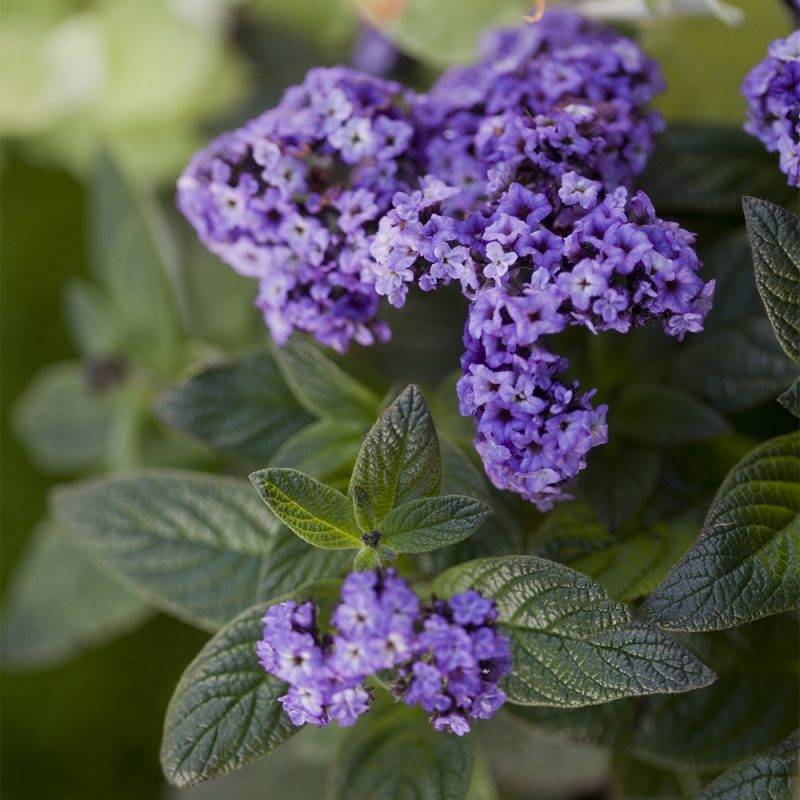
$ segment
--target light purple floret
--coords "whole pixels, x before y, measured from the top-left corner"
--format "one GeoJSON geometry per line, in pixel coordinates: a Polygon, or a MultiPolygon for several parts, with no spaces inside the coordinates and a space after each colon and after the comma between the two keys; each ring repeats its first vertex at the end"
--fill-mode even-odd
{"type": "Polygon", "coordinates": [[[289,684],[288,692],[279,699],[294,725],[313,724],[322,727],[334,720],[347,727],[369,710],[370,692],[364,681],[377,672],[390,683],[394,695],[408,705],[420,705],[428,712],[434,728],[462,735],[470,730],[470,719],[489,719],[506,699],[496,683],[510,671],[510,641],[495,630],[496,610],[494,602],[473,590],[425,605],[395,571],[351,573],[344,581],[340,601],[330,620],[338,632],[321,636],[317,628],[316,609],[312,603],[283,602],[269,608],[264,617],[263,639],[255,646],[262,668],[289,684]]]}
{"type": "Polygon", "coordinates": [[[379,220],[396,192],[408,187],[419,172],[412,154],[414,131],[407,109],[413,95],[398,84],[341,67],[311,69],[302,85],[288,89],[279,105],[231,133],[226,133],[196,154],[178,182],[177,204],[206,246],[240,273],[259,280],[258,304],[275,341],[283,344],[295,330],[310,332],[322,343],[344,352],[352,340],[365,345],[389,339],[389,327],[377,319],[380,297],[376,294],[369,250],[379,220]]]}
{"type": "Polygon", "coordinates": [[[770,45],[767,58],[754,67],[745,79],[742,90],[748,104],[748,116],[744,127],[747,132],[759,138],[770,152],[778,152],[780,160],[780,168],[787,176],[789,185],[800,187],[800,28],[785,39],[778,39],[770,45]]]}

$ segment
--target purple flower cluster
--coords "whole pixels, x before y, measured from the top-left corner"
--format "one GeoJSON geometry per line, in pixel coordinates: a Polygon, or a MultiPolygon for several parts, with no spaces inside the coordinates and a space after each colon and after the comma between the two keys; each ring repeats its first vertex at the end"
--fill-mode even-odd
{"type": "Polygon", "coordinates": [[[629,184],[644,167],[653,149],[653,137],[663,126],[660,116],[647,105],[665,87],[658,68],[633,42],[574,13],[550,11],[538,24],[491,32],[484,43],[482,59],[477,65],[450,69],[418,103],[414,112],[427,132],[426,169],[461,191],[450,205],[469,209],[478,201],[515,181],[540,188],[571,169],[601,181],[609,188],[629,184]]]}
{"type": "Polygon", "coordinates": [[[800,30],[796,30],[786,39],[775,40],[770,46],[768,57],[751,70],[745,80],[742,88],[749,107],[745,131],[761,139],[769,152],[779,152],[781,170],[786,174],[790,185],[800,188],[800,30]]]}
{"type": "Polygon", "coordinates": [[[470,719],[489,719],[505,700],[505,695],[497,686],[497,681],[508,673],[511,661],[508,639],[495,631],[493,624],[497,614],[494,603],[477,592],[469,590],[446,601],[438,599],[423,607],[416,595],[393,570],[352,573],[344,580],[340,601],[331,618],[337,633],[319,635],[314,603],[287,601],[273,606],[265,613],[263,638],[255,647],[263,669],[289,683],[288,692],[279,699],[294,725],[310,723],[321,727],[334,720],[347,727],[369,709],[370,691],[364,684],[367,677],[376,673],[393,676],[393,694],[408,705],[420,705],[427,711],[436,730],[447,730],[461,736],[470,730],[470,719]]]}
{"type": "Polygon", "coordinates": [[[178,182],[177,203],[206,246],[242,274],[259,280],[258,304],[276,342],[284,344],[295,329],[310,332],[321,342],[343,352],[352,339],[364,345],[389,338],[388,326],[376,319],[380,300],[373,287],[370,245],[380,217],[388,210],[392,196],[413,181],[419,169],[412,155],[414,128],[408,110],[412,95],[398,84],[338,67],[311,70],[302,85],[288,89],[279,105],[235,131],[223,135],[195,156],[178,182]]]}
{"type": "Polygon", "coordinates": [[[470,250],[479,288],[472,300],[465,332],[464,374],[457,386],[462,414],[475,416],[477,423],[476,445],[491,481],[500,488],[511,489],[546,509],[559,494],[561,485],[584,468],[587,451],[607,440],[606,406],[591,407],[592,392],[581,394],[578,383],[560,380],[569,364],[546,347],[543,339],[577,324],[595,332],[613,330],[623,333],[652,321],[660,321],[667,335],[679,337],[700,330],[711,305],[715,282],[704,283],[697,273],[701,265],[693,248],[694,236],[675,223],[660,220],[643,191],[631,196],[624,186],[607,193],[600,184],[568,172],[548,194],[535,193],[515,183],[499,200],[492,215],[476,215],[469,221],[472,237],[470,250]]]}

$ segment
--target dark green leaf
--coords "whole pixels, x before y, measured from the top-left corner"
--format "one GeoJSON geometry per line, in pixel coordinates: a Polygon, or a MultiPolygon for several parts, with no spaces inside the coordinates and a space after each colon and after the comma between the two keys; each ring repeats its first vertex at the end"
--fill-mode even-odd
{"type": "Polygon", "coordinates": [[[743,624],[768,615],[795,608],[800,604],[800,434],[790,434],[772,440],[755,449],[732,470],[718,491],[699,537],[642,607],[641,616],[672,630],[716,630],[743,624]]]}
{"type": "Polygon", "coordinates": [[[787,198],[788,194],[783,177],[777,169],[774,156],[765,152],[761,144],[736,127],[672,125],[660,136],[655,153],[641,182],[661,215],[688,212],[736,216],[740,211],[742,195],[747,194],[787,198]]]}
{"type": "Polygon", "coordinates": [[[380,406],[379,399],[374,393],[348,374],[318,349],[294,336],[286,345],[274,349],[275,357],[286,382],[300,403],[315,416],[342,422],[371,424],[380,406]]]}
{"type": "Polygon", "coordinates": [[[577,494],[594,512],[605,527],[611,531],[618,530],[639,512],[656,487],[661,466],[660,459],[656,451],[631,445],[618,444],[613,447],[599,448],[590,454],[587,468],[580,476],[577,486],[577,494]]]}
{"type": "Polygon", "coordinates": [[[300,730],[289,721],[277,700],[286,692],[286,685],[263,669],[256,655],[255,645],[263,636],[262,617],[269,603],[250,608],[220,630],[205,646],[183,674],[168,707],[161,749],[161,764],[168,781],[179,788],[188,787],[225,774],[241,767],[275,748],[300,730]]]}
{"type": "Polygon", "coordinates": [[[363,489],[368,496],[377,524],[393,508],[416,498],[438,495],[441,483],[441,458],[438,440],[428,406],[418,386],[411,385],[383,412],[366,437],[357,458],[350,485],[350,495],[354,496],[357,489],[363,489]]]}
{"type": "Polygon", "coordinates": [[[602,588],[586,577],[562,565],[531,556],[484,558],[453,568],[437,578],[436,592],[447,596],[473,587],[494,599],[498,607],[500,629],[512,638],[512,672],[504,683],[510,701],[518,704],[575,707],[600,703],[624,697],[665,692],[681,692],[707,685],[714,680],[714,675],[690,653],[654,626],[635,622],[629,607],[611,600],[602,588]]]}
{"type": "Polygon", "coordinates": [[[798,378],[786,391],[779,396],[778,401],[789,411],[796,416],[800,418],[800,378],[798,378]]]}
{"type": "Polygon", "coordinates": [[[418,498],[395,508],[386,515],[380,526],[386,544],[398,552],[413,553],[426,552],[464,540],[475,532],[491,514],[491,509],[484,503],[473,498],[454,495],[436,497],[418,498]]]}
{"type": "Polygon", "coordinates": [[[332,795],[336,800],[464,800],[472,773],[473,747],[471,737],[459,737],[435,732],[422,709],[395,704],[375,708],[350,731],[337,758],[332,795]]]}
{"type": "Polygon", "coordinates": [[[798,775],[797,757],[800,746],[800,733],[797,732],[778,745],[730,769],[707,786],[699,796],[698,800],[790,800],[796,796],[800,782],[798,775]]]}
{"type": "Polygon", "coordinates": [[[348,549],[361,547],[360,533],[356,523],[351,500],[339,491],[295,470],[280,468],[270,468],[251,473],[250,479],[271,511],[304,541],[324,549],[348,549]]]}
{"type": "Polygon", "coordinates": [[[160,608],[187,621],[213,630],[244,609],[272,594],[276,587],[299,573],[306,579],[336,573],[343,562],[320,559],[305,561],[309,548],[287,550],[286,540],[279,535],[279,527],[246,481],[218,476],[166,470],[144,470],[91,481],[58,490],[52,499],[56,520],[70,532],[73,541],[83,547],[107,569],[160,608]],[[276,558],[274,575],[272,557],[276,558]]]}
{"type": "Polygon", "coordinates": [[[752,197],[745,197],[743,202],[748,234],[752,249],[756,283],[781,346],[796,365],[800,366],[800,218],[783,208],[772,203],[752,197]]]}
{"type": "Polygon", "coordinates": [[[611,412],[610,427],[632,440],[645,445],[668,446],[703,440],[729,432],[730,426],[720,413],[681,389],[655,385],[637,384],[622,392],[611,412]]]}
{"type": "Polygon", "coordinates": [[[62,531],[51,523],[42,523],[36,530],[21,561],[12,577],[4,605],[2,629],[2,649],[4,666],[16,669],[39,669],[55,666],[77,655],[85,648],[101,644],[138,626],[154,612],[152,608],[89,560],[84,551],[68,541],[62,531]]]}
{"type": "Polygon", "coordinates": [[[207,367],[190,379],[167,390],[158,398],[156,412],[169,425],[199,438],[221,452],[255,463],[268,463],[277,450],[312,421],[312,417],[300,407],[285,382],[272,357],[267,352],[243,357],[229,363],[207,367]]]}

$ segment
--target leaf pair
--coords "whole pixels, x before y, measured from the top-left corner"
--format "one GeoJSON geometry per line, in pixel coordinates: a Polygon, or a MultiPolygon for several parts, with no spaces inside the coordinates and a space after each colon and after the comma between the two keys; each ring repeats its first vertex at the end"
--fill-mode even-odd
{"type": "Polygon", "coordinates": [[[379,563],[381,554],[390,557],[396,552],[419,553],[456,543],[470,536],[487,518],[491,510],[479,500],[458,495],[439,496],[442,466],[438,440],[428,406],[419,388],[412,385],[407,388],[384,412],[369,432],[360,449],[350,481],[348,495],[296,470],[270,467],[251,474],[251,480],[272,512],[303,540],[322,549],[360,549],[357,566],[368,568],[379,563]]]}

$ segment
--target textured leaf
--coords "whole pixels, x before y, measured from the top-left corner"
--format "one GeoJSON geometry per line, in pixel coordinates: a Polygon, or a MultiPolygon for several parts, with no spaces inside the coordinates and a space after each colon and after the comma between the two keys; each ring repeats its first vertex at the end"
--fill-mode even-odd
{"type": "Polygon", "coordinates": [[[53,667],[77,655],[87,647],[99,645],[138,626],[153,613],[153,609],[90,561],[85,552],[67,540],[63,532],[50,522],[38,526],[22,560],[12,578],[4,605],[2,629],[2,654],[4,666],[23,670],[53,667]]]}
{"type": "Polygon", "coordinates": [[[351,500],[339,491],[295,470],[280,468],[271,468],[252,473],[250,479],[271,511],[304,541],[324,549],[361,548],[360,532],[356,524],[351,500]]]}
{"type": "Polygon", "coordinates": [[[610,427],[636,442],[647,445],[668,446],[703,440],[729,432],[730,426],[720,413],[683,390],[664,386],[638,384],[622,392],[611,413],[610,427]]]}
{"type": "MultiPolygon", "coordinates": [[[[391,509],[415,498],[438,495],[441,483],[441,458],[438,440],[428,406],[419,388],[411,385],[383,412],[366,437],[357,458],[349,489],[352,497],[358,488],[365,491],[371,506],[375,521],[378,525],[391,509]]],[[[366,520],[358,519],[363,528],[370,523],[366,520]]]]}
{"type": "Polygon", "coordinates": [[[286,582],[301,572],[305,580],[335,573],[343,562],[311,558],[309,548],[290,550],[289,562],[285,539],[279,535],[279,527],[246,481],[203,474],[161,470],[143,470],[60,488],[52,498],[56,520],[72,534],[72,540],[84,548],[106,568],[160,608],[184,620],[213,630],[252,604],[270,596],[286,575],[286,582]],[[276,558],[276,574],[272,573],[272,555],[276,558]]]}
{"type": "Polygon", "coordinates": [[[181,788],[194,785],[237,769],[275,748],[300,730],[291,723],[276,700],[286,692],[286,685],[263,669],[256,656],[255,645],[263,633],[262,617],[270,602],[248,609],[220,630],[205,646],[183,674],[168,707],[161,749],[161,764],[168,781],[181,788]]]}
{"type": "Polygon", "coordinates": [[[462,541],[474,533],[491,514],[491,509],[484,503],[473,498],[454,495],[437,497],[418,498],[395,508],[386,515],[380,526],[384,543],[397,552],[415,553],[429,551],[462,541]]]}
{"type": "Polygon", "coordinates": [[[743,202],[748,234],[752,249],[756,283],[781,346],[794,363],[800,366],[800,218],[781,207],[769,202],[746,196],[743,202]]]}
{"type": "Polygon", "coordinates": [[[687,643],[718,675],[718,680],[712,685],[688,694],[651,698],[639,718],[637,734],[632,744],[636,754],[649,761],[669,766],[689,766],[705,770],[725,768],[778,742],[798,726],[798,710],[800,702],[800,675],[798,670],[797,653],[800,646],[800,631],[792,614],[772,617],[735,630],[684,637],[687,643]]]}
{"type": "Polygon", "coordinates": [[[798,378],[786,391],[779,396],[778,400],[786,409],[796,416],[800,418],[800,378],[798,378]]]}
{"type": "Polygon", "coordinates": [[[702,791],[697,800],[790,800],[796,796],[800,783],[797,760],[800,747],[800,734],[796,732],[780,744],[740,764],[721,775],[702,791]]]}
{"type": "Polygon", "coordinates": [[[349,732],[337,757],[332,797],[336,800],[462,800],[468,789],[472,772],[473,748],[471,737],[459,737],[435,732],[421,709],[407,707],[401,703],[374,709],[349,732]]]}
{"type": "Polygon", "coordinates": [[[370,424],[379,410],[379,398],[370,390],[353,378],[317,348],[294,336],[286,345],[274,349],[275,357],[286,382],[300,403],[315,416],[339,421],[370,424]]]}
{"type": "Polygon", "coordinates": [[[446,596],[474,587],[494,599],[498,607],[500,627],[512,640],[512,672],[504,683],[510,701],[518,704],[575,707],[600,703],[624,697],[656,693],[688,691],[709,684],[715,676],[690,653],[655,627],[634,621],[627,607],[610,599],[603,589],[588,578],[562,565],[531,556],[508,556],[477,560],[449,570],[436,580],[436,592],[446,596]]]}
{"type": "Polygon", "coordinates": [[[772,440],[756,448],[733,469],[721,486],[712,504],[699,538],[669,573],[641,609],[642,616],[673,630],[716,630],[734,626],[797,607],[800,603],[800,434],[790,434],[772,440]]]}
{"type": "Polygon", "coordinates": [[[775,157],[765,152],[762,145],[736,127],[671,125],[659,138],[655,152],[642,179],[642,186],[662,214],[693,212],[707,214],[735,216],[740,212],[742,195],[748,194],[786,198],[788,194],[783,177],[776,168],[775,157]]]}
{"type": "Polygon", "coordinates": [[[13,413],[14,428],[38,467],[44,471],[60,473],[73,471],[86,467],[102,457],[113,423],[113,406],[109,395],[92,393],[87,384],[82,365],[77,362],[61,362],[49,365],[36,375],[33,381],[17,401],[13,413]]]}
{"type": "Polygon", "coordinates": [[[274,455],[270,462],[275,466],[292,468],[310,475],[326,482],[346,487],[360,446],[365,433],[364,426],[324,419],[313,423],[299,431],[286,441],[274,455]]]}
{"type": "Polygon", "coordinates": [[[618,530],[634,517],[642,508],[656,487],[661,466],[660,459],[655,451],[632,445],[617,444],[613,447],[599,448],[589,456],[588,467],[580,476],[577,486],[577,494],[594,512],[605,527],[611,531],[618,530]]]}
{"type": "Polygon", "coordinates": [[[201,439],[217,450],[253,463],[268,463],[278,448],[312,421],[312,417],[299,406],[270,353],[257,353],[227,363],[207,367],[190,379],[165,391],[156,402],[156,411],[167,424],[201,439]]]}

